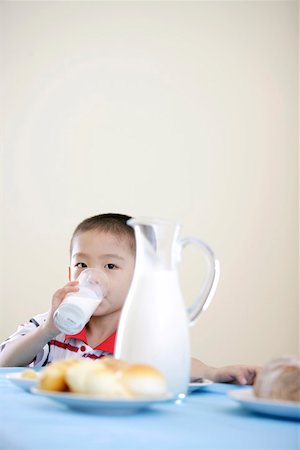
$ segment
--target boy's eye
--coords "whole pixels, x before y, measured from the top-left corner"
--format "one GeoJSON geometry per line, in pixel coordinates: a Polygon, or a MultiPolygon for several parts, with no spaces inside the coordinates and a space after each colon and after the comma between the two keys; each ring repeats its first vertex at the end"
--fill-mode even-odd
{"type": "Polygon", "coordinates": [[[105,265],[104,268],[107,268],[111,270],[114,269],[118,268],[117,267],[116,265],[112,263],[109,263],[105,265]]]}
{"type": "Polygon", "coordinates": [[[87,264],[86,264],[82,262],[79,262],[75,264],[75,267],[82,268],[87,268],[87,264]]]}

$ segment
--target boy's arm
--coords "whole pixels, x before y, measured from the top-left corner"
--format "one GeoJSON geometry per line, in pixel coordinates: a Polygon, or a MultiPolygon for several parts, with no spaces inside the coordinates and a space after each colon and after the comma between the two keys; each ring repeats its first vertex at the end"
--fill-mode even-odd
{"type": "Polygon", "coordinates": [[[68,293],[74,292],[78,291],[78,281],[73,281],[68,283],[61,289],[55,292],[52,299],[52,304],[46,321],[35,329],[23,336],[17,338],[11,342],[8,342],[0,353],[0,367],[27,366],[34,360],[37,355],[49,341],[55,337],[60,331],[57,329],[53,320],[53,314],[68,293]]]}
{"type": "Polygon", "coordinates": [[[255,366],[236,365],[217,368],[208,366],[196,358],[192,358],[191,367],[191,381],[195,380],[199,378],[205,378],[209,379],[214,382],[223,383],[250,384],[250,385],[254,383],[256,375],[260,370],[260,368],[255,366]]]}
{"type": "Polygon", "coordinates": [[[27,366],[34,360],[36,356],[50,340],[58,334],[58,330],[56,333],[49,333],[47,329],[45,329],[45,324],[42,324],[24,336],[20,336],[20,337],[11,342],[6,344],[4,349],[0,352],[0,367],[9,367],[18,366],[22,367],[27,366]]]}

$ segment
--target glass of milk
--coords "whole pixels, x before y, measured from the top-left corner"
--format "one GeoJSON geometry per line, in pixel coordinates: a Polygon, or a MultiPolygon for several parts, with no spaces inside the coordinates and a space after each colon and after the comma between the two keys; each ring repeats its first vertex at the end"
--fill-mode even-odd
{"type": "Polygon", "coordinates": [[[81,272],[78,278],[79,284],[79,291],[67,294],[63,301],[54,313],[53,317],[55,324],[60,331],[67,334],[75,334],[82,330],[83,328],[102,301],[107,292],[108,278],[104,272],[95,268],[88,268],[81,272]]]}

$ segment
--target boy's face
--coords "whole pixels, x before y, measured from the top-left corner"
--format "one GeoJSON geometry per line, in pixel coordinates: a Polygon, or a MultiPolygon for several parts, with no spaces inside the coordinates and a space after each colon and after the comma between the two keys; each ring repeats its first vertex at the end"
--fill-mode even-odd
{"type": "Polygon", "coordinates": [[[108,290],[107,294],[93,315],[96,316],[105,315],[120,310],[123,305],[132,280],[135,263],[135,256],[130,244],[130,239],[126,236],[117,236],[113,233],[96,230],[92,230],[83,232],[74,237],[70,265],[70,280],[76,280],[81,272],[87,268],[98,268],[105,272],[109,280],[108,290]]]}

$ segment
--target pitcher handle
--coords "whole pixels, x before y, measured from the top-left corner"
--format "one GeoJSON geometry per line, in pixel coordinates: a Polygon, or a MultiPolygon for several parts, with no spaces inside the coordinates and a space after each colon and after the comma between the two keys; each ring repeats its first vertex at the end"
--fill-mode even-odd
{"type": "Polygon", "coordinates": [[[194,324],[199,315],[207,309],[215,293],[219,279],[220,273],[220,265],[213,252],[209,246],[204,242],[198,239],[190,237],[186,237],[188,238],[178,239],[179,249],[179,261],[181,260],[181,256],[184,249],[187,245],[193,244],[200,248],[206,256],[207,264],[209,268],[209,273],[199,294],[193,304],[189,307],[187,309],[188,316],[190,320],[190,325],[194,324]]]}

